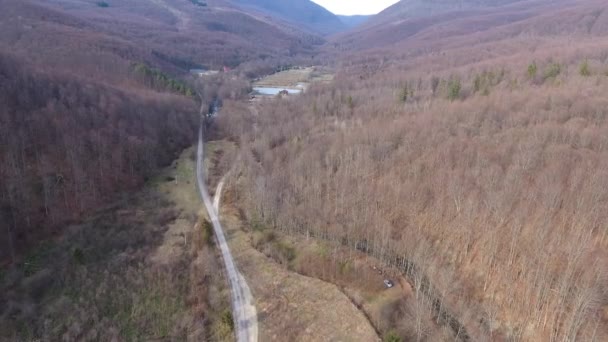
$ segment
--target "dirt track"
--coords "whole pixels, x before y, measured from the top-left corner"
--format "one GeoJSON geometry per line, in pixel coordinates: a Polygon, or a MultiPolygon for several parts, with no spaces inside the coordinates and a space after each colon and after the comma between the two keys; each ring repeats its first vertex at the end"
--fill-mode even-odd
{"type": "MultiPolygon", "coordinates": [[[[201,197],[204,203],[215,232],[218,247],[220,248],[231,289],[231,295],[233,314],[233,318],[235,322],[235,331],[238,342],[256,342],[258,339],[258,326],[256,309],[253,303],[253,298],[250,290],[245,280],[238,270],[232,256],[221,225],[219,220],[217,208],[213,206],[212,202],[207,190],[203,169],[204,154],[203,141],[203,122],[201,119],[201,124],[199,130],[199,135],[197,155],[197,181],[201,197]]],[[[218,193],[221,192],[222,183],[220,183],[218,193]]],[[[219,203],[219,196],[216,202],[219,203]]]]}
{"type": "MultiPolygon", "coordinates": [[[[376,332],[362,312],[334,285],[314,278],[306,277],[290,271],[258,251],[251,244],[249,234],[241,229],[241,224],[235,209],[228,204],[223,206],[221,213],[222,221],[236,262],[243,275],[247,280],[255,297],[259,323],[259,340],[265,341],[380,341],[376,332]]],[[[216,192],[216,204],[219,204],[220,186],[216,192]]]]}

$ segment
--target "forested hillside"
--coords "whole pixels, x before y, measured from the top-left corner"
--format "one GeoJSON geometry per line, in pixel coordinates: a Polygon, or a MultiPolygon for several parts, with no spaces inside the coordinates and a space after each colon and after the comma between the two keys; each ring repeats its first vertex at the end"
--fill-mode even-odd
{"type": "Polygon", "coordinates": [[[0,154],[0,175],[3,180],[0,184],[0,222],[7,237],[2,245],[3,257],[9,252],[13,252],[86,213],[106,202],[117,192],[136,189],[157,168],[168,163],[184,148],[192,143],[198,122],[197,107],[193,100],[169,94],[159,96],[148,91],[126,91],[68,76],[45,73],[23,65],[11,57],[3,55],[0,59],[0,140],[3,147],[0,154]]]}
{"type": "Polygon", "coordinates": [[[475,73],[438,74],[433,78],[392,78],[386,73],[383,78],[361,82],[347,77],[333,87],[312,90],[301,99],[264,105],[255,121],[258,132],[250,132],[245,124],[227,120],[223,127],[241,140],[244,157],[239,169],[242,200],[253,223],[259,220],[280,230],[323,237],[370,250],[392,263],[394,254],[405,256],[428,274],[453,309],[478,338],[498,338],[535,341],[553,338],[600,340],[607,337],[607,297],[608,235],[605,223],[608,218],[608,169],[606,101],[603,95],[608,89],[607,65],[592,59],[593,76],[578,76],[579,63],[555,65],[548,61],[539,62],[539,79],[548,78],[541,86],[526,77],[527,64],[507,69],[480,69],[475,73]]]}
{"type": "Polygon", "coordinates": [[[463,12],[488,8],[498,7],[514,3],[528,1],[526,0],[461,0],[457,1],[443,0],[402,0],[384,10],[373,18],[370,24],[385,24],[409,18],[425,17],[429,17],[444,13],[463,12]]]}
{"type": "MultiPolygon", "coordinates": [[[[410,1],[403,1],[388,9],[360,27],[336,36],[331,41],[332,50],[344,59],[344,55],[360,60],[370,55],[370,51],[376,52],[376,58],[384,57],[385,62],[408,59],[419,56],[426,58],[447,53],[455,49],[474,46],[478,46],[482,43],[514,47],[505,51],[493,48],[484,48],[468,49],[467,53],[484,58],[491,54],[510,53],[516,52],[544,41],[557,40],[580,35],[606,35],[608,27],[608,15],[604,9],[605,4],[601,1],[593,0],[581,2],[566,0],[549,1],[541,0],[508,1],[482,1],[484,5],[474,5],[474,1],[464,9],[455,11],[437,4],[436,8],[441,9],[437,15],[408,16],[407,12],[402,12],[400,6],[410,5],[410,1]]],[[[418,0],[412,3],[423,3],[418,0]]],[[[423,2],[428,5],[434,2],[423,2]]]]}
{"type": "Polygon", "coordinates": [[[55,67],[67,65],[71,72],[79,72],[104,80],[117,75],[123,79],[124,71],[111,68],[122,67],[121,61],[141,62],[176,73],[186,71],[191,68],[202,68],[218,69],[224,66],[234,67],[246,62],[266,61],[270,64],[276,64],[281,59],[296,58],[300,56],[310,59],[310,50],[323,42],[322,38],[302,31],[286,22],[246,11],[226,1],[218,0],[206,1],[204,6],[195,1],[141,0],[131,0],[100,2],[84,1],[2,0],[0,43],[4,44],[14,53],[18,53],[34,62],[55,67]]]}
{"type": "MultiPolygon", "coordinates": [[[[2,132],[0,200],[0,222],[5,239],[0,240],[0,261],[13,260],[25,246],[60,229],[65,223],[76,220],[114,198],[116,193],[137,189],[150,174],[176,157],[178,153],[193,142],[198,122],[199,100],[186,80],[190,68],[221,68],[241,65],[240,72],[250,74],[272,70],[278,65],[303,56],[308,59],[312,47],[322,42],[321,38],[280,22],[249,13],[224,1],[152,1],[136,0],[96,2],[84,1],[0,0],[1,89],[0,128],[2,132]]],[[[220,76],[218,82],[204,86],[205,101],[210,101],[219,92],[235,94],[228,82],[223,85],[220,76]]]]}
{"type": "MultiPolygon", "coordinates": [[[[504,25],[483,19],[500,15],[498,11],[456,20],[463,33],[435,24],[422,29],[413,40],[402,37],[398,45],[345,54],[334,84],[315,86],[300,98],[260,103],[258,117],[245,113],[220,118],[219,127],[240,143],[242,156],[233,183],[251,225],[267,225],[283,232],[312,236],[368,252],[404,269],[414,287],[422,293],[416,300],[457,317],[471,340],[514,341],[602,341],[608,339],[608,139],[608,104],[604,95],[608,89],[608,54],[603,3],[593,2],[549,9],[553,2],[539,1],[532,5],[526,20],[504,25]],[[467,33],[481,23],[485,26],[481,33],[467,33]],[[438,28],[454,34],[443,40],[438,28]]],[[[433,336],[428,332],[399,328],[398,335],[404,340],[433,336]]],[[[456,337],[461,325],[453,324],[456,337]]],[[[437,23],[444,16],[428,20],[437,23]]]]}
{"type": "Polygon", "coordinates": [[[299,59],[310,60],[313,49],[324,41],[314,34],[306,33],[280,19],[265,18],[221,0],[197,1],[142,0],[98,1],[72,0],[0,0],[0,341],[190,340],[229,341],[234,337],[234,324],[230,308],[230,294],[212,238],[211,224],[204,217],[194,182],[194,160],[191,148],[200,124],[200,108],[207,108],[217,97],[236,99],[249,92],[249,83],[241,76],[266,73],[299,59]],[[203,79],[192,76],[189,69],[225,70],[229,71],[203,79]]]}
{"type": "MultiPolygon", "coordinates": [[[[210,122],[211,136],[220,139],[204,167],[214,168],[213,180],[225,175],[231,222],[257,257],[286,269],[297,261],[309,275],[349,274],[353,259],[366,260],[358,266],[378,278],[378,297],[367,297],[363,291],[343,300],[361,313],[369,309],[357,303],[379,299],[367,321],[388,341],[608,341],[608,7],[603,0],[526,0],[402,1],[354,29],[326,38],[320,36],[344,29],[336,17],[306,1],[194,0],[0,0],[0,267],[0,340],[231,340],[235,327],[229,304],[230,292],[215,249],[211,225],[202,213],[194,184],[195,154],[192,149],[200,119],[199,110],[224,99],[226,109],[210,122]],[[303,94],[250,99],[251,79],[288,67],[313,63],[323,66],[290,70],[301,74],[332,70],[336,74],[311,77],[303,94]],[[397,301],[385,300],[383,269],[397,270],[400,281],[392,290],[405,289],[397,301]],[[189,69],[222,71],[209,78],[193,78],[189,69]],[[303,259],[295,253],[309,248],[303,259]]],[[[269,275],[273,287],[261,300],[269,305],[259,310],[262,329],[275,304],[301,305],[280,294],[282,282],[269,275]]],[[[350,294],[338,284],[340,296],[350,294]]]]}

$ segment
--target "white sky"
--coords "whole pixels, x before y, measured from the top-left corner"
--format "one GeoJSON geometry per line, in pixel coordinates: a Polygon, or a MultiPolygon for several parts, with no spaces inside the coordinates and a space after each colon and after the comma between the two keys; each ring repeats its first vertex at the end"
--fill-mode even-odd
{"type": "Polygon", "coordinates": [[[335,14],[347,15],[368,14],[376,14],[400,0],[311,0],[314,2],[324,7],[335,14]]]}

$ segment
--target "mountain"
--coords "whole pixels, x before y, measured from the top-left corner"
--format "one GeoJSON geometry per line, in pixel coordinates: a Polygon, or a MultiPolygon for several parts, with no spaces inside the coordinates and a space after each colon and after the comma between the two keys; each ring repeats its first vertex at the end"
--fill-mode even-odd
{"type": "Polygon", "coordinates": [[[254,9],[266,14],[287,20],[289,22],[296,24],[300,27],[322,35],[328,35],[346,30],[347,26],[338,17],[321,6],[309,0],[283,0],[279,1],[273,0],[232,0],[232,2],[244,8],[254,9]]]}
{"type": "Polygon", "coordinates": [[[479,9],[486,7],[496,7],[526,0],[458,0],[454,1],[446,0],[403,0],[384,10],[375,16],[372,24],[386,22],[399,19],[426,17],[448,12],[463,11],[479,9]]]}
{"type": "MultiPolygon", "coordinates": [[[[289,101],[268,101],[260,104],[257,130],[244,128],[234,116],[223,126],[253,150],[238,162],[243,210],[253,220],[264,216],[269,224],[297,236],[314,236],[369,253],[401,268],[411,284],[418,284],[415,295],[437,308],[432,315],[442,329],[453,331],[453,338],[437,338],[429,330],[428,341],[594,341],[608,341],[607,277],[598,275],[608,268],[608,122],[606,94],[608,90],[608,15],[606,1],[537,0],[506,2],[457,2],[466,6],[431,7],[409,18],[402,6],[424,2],[405,1],[350,32],[339,34],[326,45],[328,60],[336,61],[336,78],[332,84],[314,86],[302,96],[289,101]]],[[[421,329],[402,325],[394,305],[382,312],[399,324],[391,325],[386,317],[378,329],[383,333],[393,330],[397,340],[416,340],[421,329]]],[[[252,115],[244,109],[241,121],[246,125],[252,115]]],[[[414,298],[407,306],[416,307],[414,298]]]]}
{"type": "Polygon", "coordinates": [[[182,70],[197,66],[220,67],[224,65],[235,66],[243,62],[261,58],[270,58],[280,56],[293,56],[311,49],[323,41],[318,36],[305,32],[283,22],[246,11],[225,1],[218,0],[198,1],[136,0],[110,1],[96,3],[83,0],[36,1],[30,0],[22,1],[2,0],[3,8],[0,25],[4,31],[0,38],[0,44],[43,62],[68,59],[79,59],[78,65],[92,60],[84,55],[102,54],[127,59],[145,60],[156,65],[177,68],[182,70]]]}
{"type": "MultiPolygon", "coordinates": [[[[0,242],[0,264],[29,245],[64,227],[66,222],[79,219],[99,206],[111,201],[118,192],[136,190],[150,174],[173,159],[177,153],[190,144],[198,121],[198,107],[193,86],[184,80],[192,68],[218,69],[224,66],[237,67],[244,73],[265,73],[279,65],[309,54],[324,41],[319,36],[299,29],[293,25],[248,11],[222,0],[169,1],[165,0],[110,0],[95,2],[84,0],[0,0],[0,140],[0,166],[0,189],[0,228],[10,236],[0,242]]],[[[222,87],[233,98],[246,91],[247,86],[230,80],[234,85],[222,87]]],[[[210,85],[204,92],[214,95],[210,85]]]]}
{"type": "Polygon", "coordinates": [[[338,17],[349,29],[360,25],[364,23],[369,20],[372,16],[370,15],[353,15],[349,16],[345,15],[338,15],[338,17]]]}
{"type": "Polygon", "coordinates": [[[607,17],[603,10],[604,6],[603,1],[593,1],[581,2],[569,0],[549,1],[545,0],[517,1],[506,0],[498,1],[462,1],[459,6],[451,5],[444,7],[438,5],[445,2],[439,0],[433,2],[403,1],[387,9],[364,24],[348,32],[338,35],[332,39],[332,44],[338,51],[358,53],[362,50],[387,49],[401,51],[399,55],[425,54],[430,50],[437,52],[444,50],[451,46],[462,47],[481,41],[488,42],[497,42],[507,38],[530,35],[540,38],[558,35],[603,34],[606,30],[607,17]]]}

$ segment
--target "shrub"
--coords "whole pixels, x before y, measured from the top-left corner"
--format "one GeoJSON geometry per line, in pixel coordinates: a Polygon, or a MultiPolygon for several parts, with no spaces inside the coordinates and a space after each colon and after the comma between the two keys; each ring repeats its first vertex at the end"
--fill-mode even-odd
{"type": "Polygon", "coordinates": [[[407,102],[408,98],[410,98],[414,96],[414,90],[407,85],[404,86],[404,87],[399,90],[398,97],[398,102],[403,103],[407,102]]]}
{"type": "Polygon", "coordinates": [[[394,331],[392,330],[388,332],[383,339],[383,342],[400,342],[402,341],[401,337],[394,331]]]}
{"type": "Polygon", "coordinates": [[[552,78],[556,78],[561,72],[561,65],[558,63],[551,63],[545,70],[543,79],[546,80],[552,78]]]}
{"type": "Polygon", "coordinates": [[[354,104],[352,96],[348,96],[347,101],[346,100],[347,104],[347,105],[350,110],[353,110],[354,108],[354,104]]]}
{"type": "Polygon", "coordinates": [[[456,78],[454,78],[449,81],[448,86],[448,98],[453,101],[454,100],[458,99],[460,96],[461,88],[462,88],[460,80],[456,78]]]}
{"type": "Polygon", "coordinates": [[[353,267],[352,263],[348,260],[344,261],[338,261],[338,262],[339,273],[342,275],[349,273],[353,268],[353,267]]]}
{"type": "Polygon", "coordinates": [[[100,1],[96,2],[96,4],[98,7],[104,8],[108,8],[110,6],[109,3],[108,3],[104,1],[100,1]]]}
{"type": "Polygon", "coordinates": [[[80,265],[84,265],[85,261],[85,258],[83,250],[79,248],[75,248],[73,251],[72,255],[73,259],[76,263],[80,265]]]}
{"type": "Polygon", "coordinates": [[[586,60],[580,65],[579,70],[579,72],[581,76],[587,77],[591,75],[591,73],[589,65],[588,60],[586,60]]]}
{"type": "Polygon", "coordinates": [[[208,245],[212,245],[213,243],[213,237],[214,233],[212,224],[206,219],[202,218],[201,221],[202,238],[204,243],[208,245]]]}
{"type": "Polygon", "coordinates": [[[406,86],[399,91],[398,98],[398,102],[404,103],[407,101],[408,95],[408,91],[406,86]]]}
{"type": "Polygon", "coordinates": [[[431,85],[432,93],[435,94],[440,83],[440,78],[433,76],[431,80],[431,85]]]}
{"type": "Polygon", "coordinates": [[[213,340],[222,341],[227,341],[233,339],[231,338],[234,334],[234,321],[232,313],[229,309],[224,309],[220,314],[218,318],[214,323],[212,329],[213,330],[212,335],[214,336],[213,340]]]}
{"type": "Polygon", "coordinates": [[[252,229],[252,230],[262,232],[266,230],[268,228],[261,220],[257,219],[253,219],[252,221],[251,219],[250,225],[252,229]]]}
{"type": "Polygon", "coordinates": [[[282,241],[280,241],[276,243],[276,245],[277,249],[282,259],[287,263],[293,261],[296,257],[296,253],[295,248],[286,242],[282,241]]]}
{"type": "Polygon", "coordinates": [[[476,75],[475,79],[474,80],[474,90],[475,92],[479,92],[481,90],[483,81],[482,80],[481,75],[476,75]]]}
{"type": "Polygon", "coordinates": [[[253,238],[252,245],[253,243],[254,248],[259,249],[274,241],[275,241],[276,237],[275,233],[271,230],[258,230],[260,231],[255,231],[253,238]]]}
{"type": "Polygon", "coordinates": [[[530,79],[534,79],[537,75],[538,69],[536,62],[532,62],[528,67],[527,72],[528,76],[530,79]]]}
{"type": "Polygon", "coordinates": [[[42,242],[36,247],[31,249],[26,255],[21,265],[23,272],[26,277],[30,277],[39,271],[44,268],[45,265],[48,260],[48,255],[51,249],[51,244],[47,242],[42,242]]]}
{"type": "Polygon", "coordinates": [[[229,309],[227,309],[223,311],[221,315],[221,322],[224,326],[228,327],[230,331],[234,331],[234,321],[232,313],[229,309]]]}
{"type": "Polygon", "coordinates": [[[474,92],[478,92],[482,91],[482,95],[489,95],[490,91],[490,87],[498,85],[502,80],[504,76],[504,70],[497,74],[492,71],[485,71],[480,74],[477,74],[474,80],[474,92]]]}

